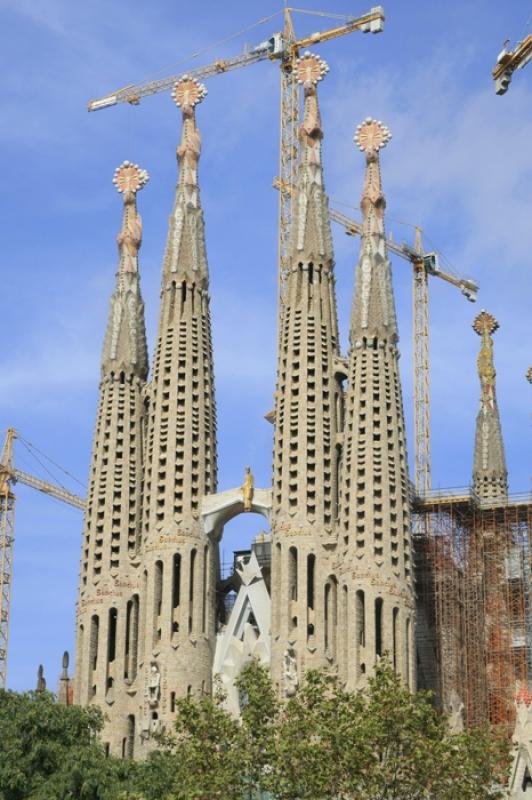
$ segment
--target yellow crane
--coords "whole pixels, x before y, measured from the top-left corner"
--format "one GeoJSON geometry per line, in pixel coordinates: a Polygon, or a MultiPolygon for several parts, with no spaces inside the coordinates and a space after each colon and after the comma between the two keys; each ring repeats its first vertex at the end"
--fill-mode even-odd
{"type": "Polygon", "coordinates": [[[526,36],[523,40],[519,42],[513,50],[507,50],[508,39],[498,56],[495,66],[492,71],[496,94],[501,95],[505,94],[508,88],[515,70],[524,68],[532,59],[532,33],[526,36]]]}
{"type": "MultiPolygon", "coordinates": [[[[202,80],[265,60],[276,61],[280,64],[281,82],[280,124],[279,211],[279,300],[280,318],[283,310],[285,280],[287,272],[287,251],[291,217],[291,190],[295,177],[300,111],[299,87],[296,74],[296,62],[302,49],[358,31],[365,33],[380,33],[383,29],[385,17],[383,7],[378,5],[356,18],[289,7],[285,7],[283,29],[251,49],[231,58],[216,60],[209,64],[175,75],[130,85],[88,103],[88,111],[95,111],[122,103],[138,105],[144,97],[172,89],[175,83],[186,75],[197,80],[202,80]],[[342,24],[298,38],[295,32],[292,16],[296,12],[322,17],[334,17],[345,20],[342,24]]],[[[275,15],[261,20],[258,25],[273,19],[275,15]]]]}
{"type": "Polygon", "coordinates": [[[11,592],[12,582],[15,509],[15,499],[14,486],[18,482],[40,491],[81,510],[85,510],[85,500],[61,487],[47,482],[16,468],[14,464],[13,445],[18,435],[14,428],[8,428],[0,456],[0,690],[6,687],[11,592]]]}

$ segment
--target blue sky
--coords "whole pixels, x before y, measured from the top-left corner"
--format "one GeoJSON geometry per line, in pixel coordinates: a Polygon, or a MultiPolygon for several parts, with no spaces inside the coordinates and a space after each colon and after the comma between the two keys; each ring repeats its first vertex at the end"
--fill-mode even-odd
{"type": "MultiPolygon", "coordinates": [[[[86,0],[3,0],[0,11],[2,27],[0,122],[3,228],[1,262],[0,317],[3,323],[0,380],[0,430],[13,424],[29,441],[86,482],[97,395],[100,351],[116,265],[115,237],[120,226],[121,202],[112,184],[113,170],[126,158],[149,170],[151,180],[138,199],[144,225],[141,271],[151,349],[157,320],[161,260],[176,178],[175,152],[181,119],[168,94],[146,99],[138,108],[122,106],[88,115],[85,102],[126,84],[191,68],[257,43],[282,26],[280,16],[187,62],[184,58],[279,10],[274,0],[182,3],[168,0],[86,0]]],[[[433,486],[462,486],[469,483],[478,392],[475,362],[479,342],[470,325],[482,307],[496,315],[501,326],[495,337],[498,390],[512,492],[530,490],[530,387],[523,377],[531,361],[532,153],[532,65],[515,76],[507,96],[495,97],[490,71],[504,38],[521,39],[532,5],[524,0],[448,0],[444,3],[387,0],[385,32],[377,36],[355,34],[317,48],[331,70],[320,87],[327,189],[332,199],[352,206],[356,218],[364,164],[352,141],[355,126],[368,115],[384,120],[394,134],[381,159],[389,228],[396,240],[412,240],[413,230],[397,221],[422,225],[427,249],[434,243],[459,274],[472,276],[482,287],[476,307],[466,302],[456,289],[434,279],[431,286],[433,486]]],[[[251,463],[258,485],[269,486],[273,429],[262,417],[272,407],[275,375],[277,196],[270,183],[278,171],[278,68],[263,62],[208,81],[209,95],[197,114],[204,141],[200,177],[207,230],[216,365],[221,489],[241,484],[244,465],[251,463]]],[[[21,486],[18,490],[8,685],[16,689],[33,688],[38,664],[43,662],[50,687],[55,688],[63,649],[72,649],[82,520],[79,512],[21,486]]],[[[394,260],[394,279],[401,335],[401,367],[408,424],[411,431],[411,271],[406,261],[394,260]]],[[[358,244],[335,227],[338,299],[344,346],[358,244]]],[[[261,521],[252,515],[229,526],[224,546],[226,554],[260,530],[261,521]]],[[[343,0],[306,0],[305,8],[343,14],[360,14],[368,6],[343,0]]],[[[296,14],[296,29],[304,35],[335,22],[296,14]]],[[[19,446],[17,466],[43,475],[19,446]]]]}

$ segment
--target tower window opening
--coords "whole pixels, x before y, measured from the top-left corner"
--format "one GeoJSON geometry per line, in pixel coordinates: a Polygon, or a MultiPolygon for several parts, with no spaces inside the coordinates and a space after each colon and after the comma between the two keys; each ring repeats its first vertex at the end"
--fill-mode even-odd
{"type": "Polygon", "coordinates": [[[397,607],[394,607],[392,614],[392,646],[393,668],[396,673],[397,671],[397,629],[398,615],[399,611],[397,607]]]}
{"type": "Polygon", "coordinates": [[[362,661],[362,650],[365,646],[365,596],[363,590],[358,590],[356,593],[355,610],[355,625],[357,662],[359,674],[364,672],[362,661]]]}
{"type": "Polygon", "coordinates": [[[375,654],[378,659],[383,655],[383,640],[382,621],[383,599],[378,597],[375,601],[375,654]]]}
{"type": "Polygon", "coordinates": [[[174,554],[173,558],[172,573],[172,609],[176,609],[180,604],[180,590],[181,568],[181,556],[178,554],[174,554]]]}
{"type": "Polygon", "coordinates": [[[112,608],[109,610],[108,633],[108,663],[114,662],[116,655],[116,644],[117,622],[118,613],[116,608],[112,608]]]}
{"type": "Polygon", "coordinates": [[[89,656],[89,666],[90,670],[95,670],[97,665],[99,638],[99,619],[98,615],[94,615],[91,617],[90,636],[89,645],[90,649],[89,656]]]}
{"type": "Polygon", "coordinates": [[[288,557],[289,555],[289,596],[290,600],[297,601],[298,597],[298,556],[296,547],[290,547],[288,557]]]}
{"type": "Polygon", "coordinates": [[[406,684],[408,688],[411,688],[410,669],[410,637],[411,625],[410,618],[406,619],[405,634],[405,668],[406,672],[405,676],[406,680],[406,684]]]}
{"type": "Polygon", "coordinates": [[[154,618],[153,620],[154,644],[161,638],[161,632],[159,622],[159,620],[162,608],[163,584],[163,562],[159,560],[155,563],[154,578],[154,605],[153,610],[154,618]]]}
{"type": "Polygon", "coordinates": [[[190,554],[190,566],[189,589],[189,611],[188,630],[190,634],[193,630],[194,612],[195,574],[196,551],[194,548],[190,554]]]}

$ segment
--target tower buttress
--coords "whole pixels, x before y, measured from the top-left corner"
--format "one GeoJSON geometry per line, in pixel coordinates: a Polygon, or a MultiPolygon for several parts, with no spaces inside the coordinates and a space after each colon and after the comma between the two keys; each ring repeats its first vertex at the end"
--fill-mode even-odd
{"type": "Polygon", "coordinates": [[[207,260],[197,172],[201,141],[195,118],[195,107],[206,94],[205,86],[184,77],[174,88],[173,96],[183,115],[181,143],[177,149],[179,175],[163,264],[159,325],[150,387],[146,443],[143,546],[143,576],[146,600],[146,614],[144,624],[144,669],[147,687],[142,728],[144,738],[164,724],[171,724],[173,697],[192,693],[198,694],[210,687],[214,632],[215,546],[204,534],[200,515],[202,498],[216,490],[216,425],[207,260]]]}
{"type": "Polygon", "coordinates": [[[300,134],[300,153],[296,184],[293,188],[293,209],[289,259],[279,344],[274,443],[273,487],[272,620],[272,658],[274,677],[279,679],[283,660],[300,672],[308,667],[333,662],[336,657],[336,582],[329,569],[330,553],[334,543],[334,527],[337,510],[338,433],[342,390],[338,374],[338,330],[333,267],[334,263],[327,197],[325,192],[321,154],[322,129],[317,94],[317,84],[329,69],[319,57],[306,53],[297,63],[298,79],[304,88],[304,114],[300,134]]]}
{"type": "Polygon", "coordinates": [[[495,318],[485,310],[474,319],[473,328],[482,340],[477,365],[481,387],[480,409],[477,417],[475,443],[473,474],[473,492],[480,502],[505,502],[508,497],[507,471],[502,433],[495,389],[495,380],[496,372],[494,367],[492,334],[498,329],[499,325],[495,318]]]}
{"type": "Polygon", "coordinates": [[[343,650],[346,656],[345,679],[351,688],[363,684],[380,656],[388,652],[395,668],[410,686],[414,685],[414,598],[412,582],[410,506],[405,430],[397,348],[398,334],[384,226],[385,197],[382,191],[379,152],[391,138],[388,128],[368,117],[357,129],[355,141],[366,157],[366,169],[361,204],[363,228],[351,318],[345,413],[345,434],[341,472],[338,553],[344,621],[343,650]]]}
{"type": "MultiPolygon", "coordinates": [[[[78,605],[75,703],[95,703],[101,707],[109,719],[103,735],[114,753],[120,754],[123,740],[127,738],[125,719],[136,714],[133,690],[137,678],[139,613],[138,553],[142,507],[142,463],[144,391],[148,364],[143,303],[140,290],[138,255],[142,237],[142,223],[136,205],[136,194],[148,180],[147,172],[126,161],[116,170],[113,182],[123,197],[123,223],[118,235],[119,263],[102,353],[100,392],[93,446],[82,551],[79,601],[78,605]]],[[[134,747],[130,737],[128,747],[134,747]]]]}

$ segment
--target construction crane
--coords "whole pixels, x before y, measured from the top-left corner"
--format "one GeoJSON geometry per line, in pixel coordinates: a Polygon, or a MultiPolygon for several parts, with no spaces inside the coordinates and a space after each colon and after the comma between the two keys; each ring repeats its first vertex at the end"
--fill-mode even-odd
{"type": "Polygon", "coordinates": [[[0,456],[0,690],[6,687],[10,610],[10,603],[12,582],[15,502],[14,485],[18,482],[33,488],[81,510],[85,510],[86,500],[66,490],[62,487],[46,482],[16,468],[14,464],[13,445],[18,433],[12,428],[8,428],[0,456]]]}
{"type": "MultiPolygon", "coordinates": [[[[281,75],[280,133],[279,204],[279,264],[278,281],[280,320],[283,312],[285,279],[287,274],[287,253],[291,216],[291,188],[295,179],[300,110],[299,86],[297,81],[296,62],[302,49],[352,33],[356,31],[378,33],[383,30],[385,16],[381,5],[370,8],[368,12],[356,18],[286,7],[284,11],[284,31],[276,33],[253,48],[233,58],[219,59],[209,64],[180,74],[127,86],[103,97],[89,102],[88,111],[95,111],[122,103],[138,105],[142,98],[172,89],[175,83],[184,77],[202,80],[268,59],[279,62],[281,75]],[[292,11],[323,17],[333,17],[346,20],[343,24],[297,39],[292,19],[292,11]]],[[[260,21],[259,25],[273,18],[275,14],[260,21]]]]}
{"type": "Polygon", "coordinates": [[[513,50],[508,50],[507,47],[509,39],[507,40],[497,58],[495,66],[492,71],[492,75],[495,82],[495,90],[497,95],[502,95],[506,93],[515,70],[524,68],[532,59],[532,33],[526,36],[523,40],[519,42],[513,50]]]}
{"type": "MultiPolygon", "coordinates": [[[[459,277],[440,268],[437,252],[423,252],[421,237],[421,230],[417,228],[414,248],[405,243],[399,244],[387,239],[388,250],[411,263],[413,268],[413,350],[415,485],[417,495],[423,498],[431,489],[430,385],[429,316],[429,296],[428,281],[429,275],[438,277],[458,288],[470,302],[475,302],[479,286],[474,281],[459,277]]],[[[361,235],[363,228],[362,224],[351,219],[336,209],[330,208],[330,218],[342,226],[348,235],[361,235]]]]}

